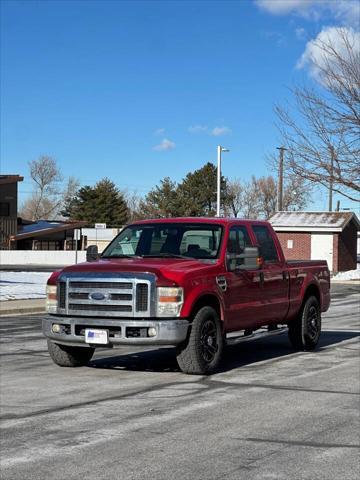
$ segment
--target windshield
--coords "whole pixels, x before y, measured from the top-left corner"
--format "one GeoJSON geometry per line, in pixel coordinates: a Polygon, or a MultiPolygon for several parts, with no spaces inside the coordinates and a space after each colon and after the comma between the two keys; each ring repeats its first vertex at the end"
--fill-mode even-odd
{"type": "Polygon", "coordinates": [[[213,259],[218,258],[222,233],[222,228],[220,225],[202,224],[185,224],[169,223],[163,224],[157,223],[155,224],[149,224],[133,225],[125,228],[110,244],[103,253],[102,258],[111,257],[179,257],[201,259],[213,259]]]}

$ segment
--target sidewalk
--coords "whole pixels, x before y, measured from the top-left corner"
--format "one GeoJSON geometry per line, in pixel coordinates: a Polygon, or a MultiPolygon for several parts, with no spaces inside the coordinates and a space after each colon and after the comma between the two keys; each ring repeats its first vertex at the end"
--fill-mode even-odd
{"type": "Polygon", "coordinates": [[[45,313],[45,299],[31,299],[29,300],[16,300],[0,301],[0,316],[20,314],[26,314],[45,313]]]}

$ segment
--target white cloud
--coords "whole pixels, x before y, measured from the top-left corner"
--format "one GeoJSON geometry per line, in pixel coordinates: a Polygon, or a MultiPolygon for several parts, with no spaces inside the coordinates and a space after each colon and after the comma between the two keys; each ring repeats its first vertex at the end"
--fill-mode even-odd
{"type": "Polygon", "coordinates": [[[163,135],[165,134],[165,130],[164,128],[160,128],[154,131],[154,135],[163,135]]]}
{"type": "Polygon", "coordinates": [[[153,150],[158,151],[166,151],[173,150],[176,146],[176,144],[170,140],[165,138],[159,144],[153,147],[153,150]]]}
{"type": "Polygon", "coordinates": [[[358,25],[360,14],[360,4],[358,0],[255,0],[255,4],[262,10],[273,15],[285,15],[292,14],[297,15],[314,20],[319,20],[324,14],[329,13],[335,17],[335,19],[344,25],[352,25],[356,27],[358,25]]]}
{"type": "Polygon", "coordinates": [[[306,37],[306,30],[303,28],[300,27],[295,29],[295,34],[298,40],[304,40],[306,37]]]}
{"type": "Polygon", "coordinates": [[[311,4],[313,1],[301,0],[255,0],[255,4],[261,9],[275,15],[284,15],[290,13],[295,10],[303,9],[305,3],[305,9],[307,6],[307,4],[311,4]]]}
{"type": "Polygon", "coordinates": [[[190,126],[188,129],[189,132],[195,134],[201,133],[205,133],[208,131],[208,127],[204,125],[192,125],[194,126],[190,126]]]}
{"type": "Polygon", "coordinates": [[[328,61],[331,61],[331,57],[327,56],[322,45],[331,45],[344,56],[348,53],[343,39],[343,35],[346,34],[353,46],[354,53],[360,53],[360,33],[354,31],[350,26],[349,28],[343,27],[324,27],[317,37],[306,44],[305,50],[301,57],[298,61],[296,65],[298,69],[307,68],[311,76],[322,84],[321,73],[321,69],[326,67],[328,61]]]}
{"type": "Polygon", "coordinates": [[[231,133],[232,131],[229,127],[225,126],[221,126],[223,127],[216,127],[212,129],[211,134],[213,136],[221,136],[226,135],[231,133]]]}
{"type": "Polygon", "coordinates": [[[267,30],[268,31],[262,31],[261,33],[264,38],[267,39],[274,41],[278,47],[281,47],[286,45],[286,39],[284,35],[283,35],[279,32],[275,31],[271,31],[267,30]]]}

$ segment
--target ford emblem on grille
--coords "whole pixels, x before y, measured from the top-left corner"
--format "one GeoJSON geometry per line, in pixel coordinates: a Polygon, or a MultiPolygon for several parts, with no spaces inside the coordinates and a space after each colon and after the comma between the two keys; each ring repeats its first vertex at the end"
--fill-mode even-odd
{"type": "Polygon", "coordinates": [[[90,293],[88,296],[89,299],[92,300],[100,301],[108,299],[109,295],[108,294],[104,294],[101,292],[92,292],[94,293],[90,293]]]}

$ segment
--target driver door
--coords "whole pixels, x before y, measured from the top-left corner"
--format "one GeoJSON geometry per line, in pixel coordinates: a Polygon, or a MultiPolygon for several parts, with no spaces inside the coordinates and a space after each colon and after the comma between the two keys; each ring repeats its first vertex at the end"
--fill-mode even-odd
{"type": "Polygon", "coordinates": [[[263,306],[261,300],[261,279],[259,270],[240,270],[235,268],[235,264],[240,265],[243,259],[234,257],[243,253],[245,248],[253,246],[246,226],[241,225],[231,226],[229,233],[227,247],[227,259],[228,269],[226,276],[227,289],[224,295],[226,314],[227,329],[230,331],[240,330],[253,327],[258,321],[260,316],[263,315],[263,306]]]}

